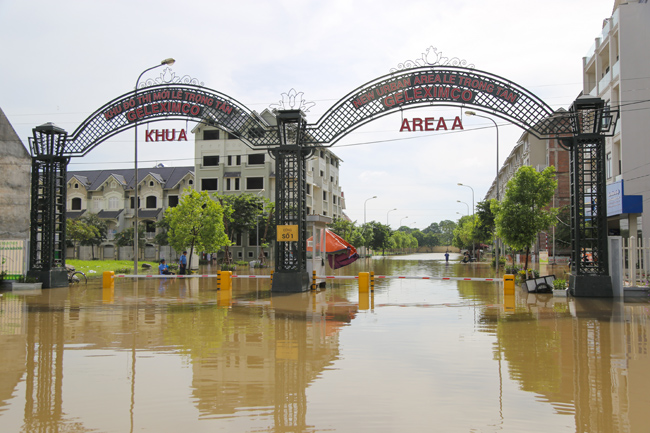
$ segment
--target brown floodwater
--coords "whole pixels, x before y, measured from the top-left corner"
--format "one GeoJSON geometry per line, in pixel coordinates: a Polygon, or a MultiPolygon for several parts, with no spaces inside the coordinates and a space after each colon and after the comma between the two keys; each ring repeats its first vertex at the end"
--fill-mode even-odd
{"type": "MultiPolygon", "coordinates": [[[[356,279],[329,280],[319,291],[296,294],[271,294],[269,279],[236,278],[231,293],[216,290],[216,280],[117,279],[114,290],[102,289],[100,280],[73,287],[32,292],[4,292],[0,298],[0,428],[2,432],[404,432],[650,432],[650,372],[648,299],[622,301],[562,298],[546,294],[528,294],[517,288],[515,296],[504,297],[501,283],[434,279],[378,279],[373,295],[359,295],[356,279]]],[[[361,261],[330,274],[349,275],[371,270],[378,276],[449,277],[492,278],[493,272],[487,265],[450,263],[437,253],[361,261]]],[[[562,277],[565,268],[541,269],[562,277]]]]}

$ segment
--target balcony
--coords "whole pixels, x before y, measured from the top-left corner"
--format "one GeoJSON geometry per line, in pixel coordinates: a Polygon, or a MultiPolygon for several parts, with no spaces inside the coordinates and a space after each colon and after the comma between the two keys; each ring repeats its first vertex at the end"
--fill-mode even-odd
{"type": "Polygon", "coordinates": [[[611,82],[612,74],[611,70],[607,72],[606,72],[603,77],[599,82],[598,87],[598,91],[599,93],[603,93],[604,91],[610,83],[611,82]]]}

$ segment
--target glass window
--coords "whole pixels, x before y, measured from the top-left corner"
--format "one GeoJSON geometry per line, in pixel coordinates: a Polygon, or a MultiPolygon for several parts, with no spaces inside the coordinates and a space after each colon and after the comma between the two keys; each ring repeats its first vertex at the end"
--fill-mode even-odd
{"type": "Polygon", "coordinates": [[[82,199],[80,198],[73,198],[71,202],[71,210],[81,210],[82,208],[82,199]]]}
{"type": "Polygon", "coordinates": [[[264,178],[262,177],[250,177],[246,178],[246,189],[249,190],[259,190],[264,189],[264,178]]]}
{"type": "Polygon", "coordinates": [[[610,151],[606,156],[606,176],[608,179],[612,177],[612,155],[610,151]]]}
{"type": "Polygon", "coordinates": [[[249,155],[248,156],[248,164],[251,165],[263,165],[265,161],[265,154],[251,154],[249,155]]]}
{"type": "Polygon", "coordinates": [[[169,195],[168,198],[169,207],[175,207],[178,205],[179,201],[179,197],[175,195],[169,195]]]}
{"type": "Polygon", "coordinates": [[[146,199],[145,205],[147,209],[156,209],[157,207],[157,197],[155,196],[147,196],[146,199]]]}
{"type": "Polygon", "coordinates": [[[216,178],[203,178],[205,179],[201,179],[201,190],[208,191],[214,191],[218,190],[218,179],[216,178]]]}
{"type": "Polygon", "coordinates": [[[213,166],[218,166],[219,164],[219,156],[203,156],[203,165],[204,167],[213,166]]]}
{"type": "Polygon", "coordinates": [[[219,139],[219,135],[220,131],[218,130],[204,130],[203,133],[203,140],[215,140],[219,139]]]}

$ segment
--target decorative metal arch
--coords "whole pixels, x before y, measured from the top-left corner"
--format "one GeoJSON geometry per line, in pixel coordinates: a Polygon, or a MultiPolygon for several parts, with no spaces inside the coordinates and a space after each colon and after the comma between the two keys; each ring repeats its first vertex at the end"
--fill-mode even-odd
{"type": "Polygon", "coordinates": [[[314,126],[308,126],[306,139],[312,144],[331,145],[355,129],[373,120],[401,110],[433,106],[446,106],[471,108],[491,114],[513,123],[541,138],[546,136],[571,133],[571,124],[567,117],[556,115],[546,103],[526,89],[511,81],[490,73],[470,68],[447,66],[428,66],[402,70],[380,77],[361,86],[351,92],[329,109],[314,126]]]}
{"type": "MultiPolygon", "coordinates": [[[[277,254],[275,287],[285,283],[292,286],[288,291],[303,291],[308,285],[305,256],[295,253],[306,251],[306,237],[304,204],[306,200],[305,160],[315,146],[331,146],[343,137],[366,123],[397,111],[437,105],[470,108],[499,117],[517,125],[540,138],[555,136],[579,136],[584,119],[571,112],[554,112],[546,103],[523,87],[496,75],[466,67],[436,64],[392,71],[355,89],[331,107],[316,124],[308,125],[300,110],[277,110],[276,123],[270,124],[259,115],[225,94],[194,84],[165,83],[142,88],[122,95],[101,107],[90,116],[69,136],[65,131],[47,124],[34,129],[34,138],[30,141],[32,152],[32,243],[30,262],[32,270],[51,279],[44,287],[54,287],[65,282],[59,275],[65,266],[65,174],[69,157],[84,155],[107,139],[140,123],[177,119],[193,119],[229,132],[250,146],[269,149],[276,159],[276,212],[278,224],[299,226],[298,244],[276,247],[277,254]]],[[[591,110],[607,121],[598,124],[598,131],[591,140],[599,147],[594,154],[601,155],[605,135],[612,134],[619,113],[612,111],[605,114],[602,104],[591,110]]],[[[605,190],[603,177],[589,174],[575,179],[576,191],[588,183],[592,190],[605,190]]],[[[577,208],[584,208],[583,194],[572,194],[572,205],[577,208]]],[[[575,153],[579,156],[585,146],[577,144],[575,153]]],[[[598,206],[599,218],[603,219],[603,206],[598,206]]],[[[598,268],[595,273],[607,275],[606,270],[598,268]]],[[[576,158],[575,172],[583,163],[576,158]]],[[[594,244],[593,251],[603,249],[599,244],[594,244]]]]}

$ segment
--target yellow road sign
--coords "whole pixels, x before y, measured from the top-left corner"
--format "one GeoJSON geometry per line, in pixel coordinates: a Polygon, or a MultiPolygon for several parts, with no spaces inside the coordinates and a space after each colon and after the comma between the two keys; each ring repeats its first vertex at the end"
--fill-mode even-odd
{"type": "Polygon", "coordinates": [[[298,241],[298,225],[277,225],[277,242],[283,242],[298,241]]]}

